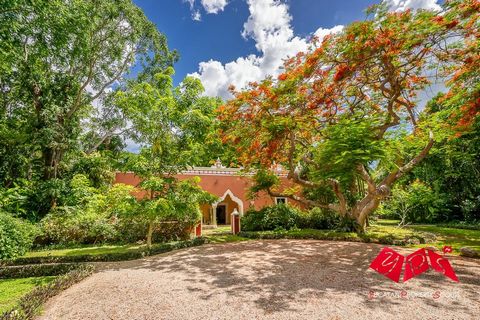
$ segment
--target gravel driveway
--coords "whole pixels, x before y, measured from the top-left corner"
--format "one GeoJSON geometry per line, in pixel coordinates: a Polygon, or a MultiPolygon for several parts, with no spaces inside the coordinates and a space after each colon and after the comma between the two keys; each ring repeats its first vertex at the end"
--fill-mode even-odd
{"type": "MultiPolygon", "coordinates": [[[[366,319],[370,320],[407,319],[480,319],[480,261],[455,257],[449,258],[461,282],[457,284],[432,270],[403,284],[397,284],[368,268],[369,264],[381,249],[382,245],[358,243],[303,240],[272,240],[206,245],[151,257],[141,260],[104,265],[100,271],[70,288],[48,302],[41,319],[257,319],[366,319]],[[400,295],[402,289],[407,293],[407,298],[400,295]]],[[[406,253],[411,251],[396,247],[399,252],[406,253]]]]}

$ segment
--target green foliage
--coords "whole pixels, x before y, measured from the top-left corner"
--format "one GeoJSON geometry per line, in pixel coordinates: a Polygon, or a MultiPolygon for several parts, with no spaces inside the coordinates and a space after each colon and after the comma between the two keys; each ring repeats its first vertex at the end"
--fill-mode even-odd
{"type": "MultiPolygon", "coordinates": [[[[247,231],[287,230],[298,228],[308,229],[350,231],[355,229],[346,227],[349,221],[346,221],[334,212],[319,208],[313,208],[308,211],[303,211],[293,207],[283,204],[273,206],[265,207],[257,211],[252,209],[247,211],[241,219],[242,226],[242,230],[247,231]]],[[[349,222],[354,224],[354,221],[349,222]]]]}
{"type": "Polygon", "coordinates": [[[152,178],[143,182],[141,187],[148,188],[155,196],[138,201],[133,194],[135,191],[134,187],[121,184],[116,184],[102,193],[90,186],[87,178],[82,175],[76,175],[72,181],[71,202],[77,205],[57,207],[48,214],[40,223],[41,234],[36,238],[36,245],[67,244],[129,243],[144,240],[150,224],[152,224],[152,240],[161,242],[188,238],[192,228],[200,219],[199,203],[208,203],[217,199],[199,188],[198,181],[185,181],[177,182],[171,178],[152,178]]]}
{"type": "Polygon", "coordinates": [[[101,214],[90,212],[85,213],[75,208],[60,207],[46,216],[40,223],[42,234],[37,238],[36,243],[44,245],[53,243],[64,244],[89,243],[103,243],[117,240],[117,235],[114,224],[110,223],[108,217],[101,214]]]}
{"type": "Polygon", "coordinates": [[[322,230],[308,229],[293,229],[289,230],[280,230],[258,231],[254,232],[252,231],[242,231],[239,236],[252,239],[310,239],[323,240],[346,241],[358,242],[362,240],[356,233],[350,232],[343,232],[322,230]]]}
{"type": "Polygon", "coordinates": [[[318,208],[314,208],[307,212],[302,212],[300,222],[298,226],[299,228],[327,230],[329,229],[332,230],[338,227],[341,219],[336,213],[324,209],[318,208]]]}
{"type": "Polygon", "coordinates": [[[120,225],[118,217],[138,210],[138,204],[135,198],[131,193],[135,189],[131,186],[117,184],[103,193],[98,192],[98,190],[89,186],[89,180],[84,176],[80,175],[76,175],[72,181],[71,203],[75,205],[69,206],[57,207],[43,219],[40,224],[42,234],[35,240],[39,244],[46,244],[57,243],[61,244],[86,243],[100,243],[121,241],[120,225]]]}
{"type": "Polygon", "coordinates": [[[81,122],[92,114],[91,102],[96,98],[101,98],[107,88],[115,82],[123,83],[130,67],[136,63],[144,68],[143,72],[167,68],[176,60],[177,54],[168,50],[165,37],[130,0],[102,1],[83,0],[79,1],[42,0],[10,3],[1,11],[0,28],[6,36],[1,43],[2,62],[0,83],[2,95],[0,108],[1,140],[8,144],[0,149],[12,163],[4,164],[4,175],[0,177],[2,183],[8,183],[13,179],[33,174],[35,178],[46,180],[59,177],[62,164],[67,153],[78,150],[78,139],[82,131],[81,122]],[[23,153],[22,157],[15,161],[15,153],[23,153]],[[20,147],[8,148],[12,141],[20,147]],[[12,167],[18,163],[21,167],[12,167]]]}
{"type": "Polygon", "coordinates": [[[104,155],[98,152],[95,152],[90,154],[85,154],[75,155],[74,159],[72,159],[73,165],[72,163],[71,169],[68,170],[69,175],[73,176],[77,174],[82,174],[86,176],[90,182],[91,186],[96,188],[107,187],[113,182],[114,176],[112,169],[111,159],[108,155],[104,155]]]}
{"type": "Polygon", "coordinates": [[[273,206],[265,207],[258,211],[252,209],[247,211],[241,220],[242,229],[246,231],[253,231],[270,230],[283,229],[288,230],[296,227],[300,219],[300,212],[298,209],[282,204],[273,206]]]}
{"type": "Polygon", "coordinates": [[[417,180],[406,186],[397,186],[393,192],[393,194],[390,199],[383,204],[380,214],[392,218],[401,219],[403,223],[429,222],[433,222],[438,219],[438,215],[443,206],[443,200],[437,198],[433,190],[425,184],[417,180]]]}
{"type": "Polygon", "coordinates": [[[27,212],[29,197],[30,195],[31,183],[25,180],[18,180],[12,187],[8,188],[0,188],[0,211],[10,212],[16,216],[28,216],[27,212]]]}
{"type": "MultiPolygon", "coordinates": [[[[436,146],[422,164],[413,171],[406,183],[410,183],[416,179],[423,181],[430,186],[435,197],[440,203],[440,208],[436,214],[435,221],[439,222],[454,221],[466,221],[472,223],[480,220],[480,180],[480,142],[480,121],[477,120],[473,125],[470,131],[458,137],[447,137],[436,146]]],[[[439,107],[438,104],[434,107],[439,107]]]]}
{"type": "Polygon", "coordinates": [[[0,267],[0,279],[21,278],[33,277],[48,276],[55,276],[65,274],[73,270],[78,269],[81,265],[73,263],[62,263],[60,264],[40,264],[24,265],[14,266],[0,267]]]}
{"type": "Polygon", "coordinates": [[[376,135],[375,128],[379,125],[370,119],[362,119],[358,120],[351,117],[344,117],[333,125],[327,126],[324,130],[324,138],[322,143],[316,144],[313,148],[313,161],[322,165],[311,171],[311,175],[315,180],[331,178],[339,179],[340,181],[351,180],[358,164],[368,165],[374,161],[382,161],[386,152],[386,144],[384,140],[379,140],[376,135]]]}
{"type": "Polygon", "coordinates": [[[257,193],[262,190],[266,190],[271,189],[278,185],[280,181],[277,175],[276,175],[272,172],[270,170],[260,169],[255,174],[253,178],[254,182],[254,185],[249,189],[251,197],[254,197],[256,193],[257,193]]]}
{"type": "Polygon", "coordinates": [[[35,236],[37,231],[33,225],[21,219],[13,217],[11,215],[0,210],[0,260],[11,259],[22,255],[31,248],[35,236]]]}

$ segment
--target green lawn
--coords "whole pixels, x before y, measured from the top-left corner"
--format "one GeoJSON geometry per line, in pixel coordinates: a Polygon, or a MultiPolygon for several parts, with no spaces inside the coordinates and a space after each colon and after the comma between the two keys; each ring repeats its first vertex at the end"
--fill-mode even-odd
{"type": "Polygon", "coordinates": [[[24,257],[35,257],[58,256],[67,256],[90,255],[97,255],[113,253],[123,253],[137,250],[142,247],[142,245],[134,244],[130,244],[128,245],[111,245],[91,246],[91,245],[80,247],[71,248],[63,249],[56,249],[36,251],[32,251],[27,253],[24,257]]]}
{"type": "Polygon", "coordinates": [[[379,220],[369,229],[369,233],[378,234],[391,234],[398,236],[413,234],[416,232],[423,233],[431,233],[436,235],[436,240],[427,244],[413,245],[413,247],[435,246],[440,249],[445,245],[452,246],[454,253],[458,253],[458,249],[465,246],[471,247],[477,250],[480,250],[480,230],[472,230],[456,228],[444,227],[433,225],[409,225],[403,228],[397,228],[399,221],[395,220],[379,220]]]}
{"type": "Polygon", "coordinates": [[[51,282],[55,277],[52,276],[48,277],[35,277],[31,278],[11,279],[0,279],[0,315],[4,312],[8,311],[14,307],[19,302],[20,298],[32,290],[37,286],[45,284],[51,282]]]}
{"type": "Polygon", "coordinates": [[[453,254],[459,254],[458,249],[464,246],[467,246],[480,251],[480,231],[446,227],[442,227],[433,225],[412,225],[401,228],[398,225],[399,221],[393,220],[379,220],[372,224],[364,235],[360,235],[350,232],[342,232],[331,230],[299,229],[294,229],[286,231],[275,231],[247,232],[249,237],[273,239],[278,238],[291,238],[298,239],[305,238],[331,240],[364,241],[368,242],[373,241],[383,243],[396,243],[410,239],[419,239],[436,239],[425,243],[405,245],[408,247],[419,247],[434,246],[441,250],[444,245],[449,245],[454,249],[453,254]]]}
{"type": "Polygon", "coordinates": [[[249,239],[241,237],[231,234],[231,227],[229,226],[223,226],[215,229],[211,229],[203,230],[203,235],[212,243],[218,243],[235,242],[249,240],[249,239]]]}
{"type": "Polygon", "coordinates": [[[441,227],[426,225],[414,225],[416,226],[406,227],[413,229],[417,231],[425,232],[429,232],[433,233],[437,235],[437,240],[435,243],[431,243],[431,245],[441,246],[448,245],[457,250],[462,247],[467,246],[480,251],[480,230],[470,230],[454,228],[441,227]]]}

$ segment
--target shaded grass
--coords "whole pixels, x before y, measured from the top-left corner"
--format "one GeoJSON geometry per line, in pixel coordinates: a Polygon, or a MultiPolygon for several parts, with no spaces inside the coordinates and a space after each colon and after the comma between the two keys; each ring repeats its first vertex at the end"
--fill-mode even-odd
{"type": "Polygon", "coordinates": [[[250,240],[247,238],[242,237],[235,235],[234,236],[231,232],[231,227],[229,226],[224,226],[214,229],[209,229],[203,230],[203,236],[207,238],[210,243],[219,243],[236,242],[250,240]]]}
{"type": "Polygon", "coordinates": [[[454,228],[442,227],[431,225],[412,225],[405,228],[414,230],[418,232],[427,232],[434,233],[437,237],[436,242],[426,243],[438,247],[448,246],[452,246],[452,247],[456,253],[462,247],[467,246],[472,248],[480,252],[480,230],[471,230],[454,228]]]}
{"type": "Polygon", "coordinates": [[[453,254],[458,254],[461,247],[467,246],[480,251],[480,231],[432,225],[411,225],[404,227],[398,227],[399,220],[379,220],[370,226],[365,234],[358,234],[351,232],[343,232],[331,230],[301,229],[270,231],[246,232],[242,232],[242,236],[255,239],[274,239],[281,238],[302,239],[339,240],[369,242],[379,243],[389,245],[398,245],[408,247],[422,247],[433,246],[441,250],[445,245],[452,246],[453,250],[453,254]]]}
{"type": "Polygon", "coordinates": [[[368,233],[376,235],[389,234],[397,238],[410,235],[430,233],[435,235],[436,239],[423,244],[406,245],[410,247],[417,247],[434,246],[440,249],[444,246],[450,246],[454,249],[453,253],[458,254],[458,250],[462,247],[467,246],[480,251],[480,230],[471,230],[467,229],[433,225],[409,225],[402,228],[398,227],[399,220],[382,220],[378,220],[378,221],[370,227],[368,233]]]}
{"type": "Polygon", "coordinates": [[[19,301],[21,297],[33,290],[35,287],[43,285],[52,281],[56,278],[52,276],[48,276],[44,277],[37,277],[14,279],[4,279],[0,280],[0,314],[9,310],[15,307],[19,301]]]}
{"type": "Polygon", "coordinates": [[[427,233],[435,235],[435,240],[426,242],[425,244],[415,244],[405,245],[408,247],[413,247],[422,248],[426,246],[434,246],[441,250],[445,246],[452,246],[454,254],[458,254],[461,247],[470,247],[476,250],[480,251],[480,230],[472,230],[460,228],[454,228],[445,226],[429,225],[420,225],[418,224],[408,225],[402,228],[398,227],[399,220],[382,220],[384,219],[378,221],[370,227],[368,233],[375,235],[391,235],[396,238],[408,236],[422,235],[427,233]]]}

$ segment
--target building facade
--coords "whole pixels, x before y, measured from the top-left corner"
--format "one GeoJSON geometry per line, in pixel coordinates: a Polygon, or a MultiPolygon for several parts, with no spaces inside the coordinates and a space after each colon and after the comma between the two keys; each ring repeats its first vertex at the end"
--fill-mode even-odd
{"type": "MultiPolygon", "coordinates": [[[[241,173],[241,169],[235,168],[224,168],[217,159],[217,163],[211,167],[194,167],[175,176],[180,180],[190,179],[194,177],[199,177],[200,181],[199,185],[204,190],[218,197],[218,201],[210,205],[201,205],[202,217],[202,224],[205,226],[230,225],[232,213],[237,210],[241,215],[250,208],[260,209],[269,205],[281,203],[285,203],[292,200],[282,197],[272,197],[265,192],[258,193],[254,199],[249,199],[249,190],[252,185],[252,175],[241,173]]],[[[115,179],[115,183],[121,183],[129,185],[138,186],[141,181],[141,179],[130,172],[118,172],[115,179]]],[[[293,186],[282,171],[277,171],[281,182],[281,188],[293,186]]],[[[146,196],[142,191],[136,196],[141,197],[146,196]]]]}

